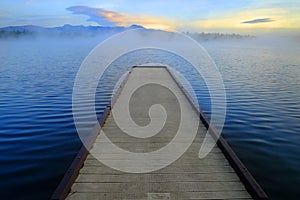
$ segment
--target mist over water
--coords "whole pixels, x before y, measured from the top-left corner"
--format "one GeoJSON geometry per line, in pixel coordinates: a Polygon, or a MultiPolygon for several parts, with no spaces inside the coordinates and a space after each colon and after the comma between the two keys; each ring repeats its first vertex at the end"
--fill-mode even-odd
{"type": "MultiPolygon", "coordinates": [[[[1,180],[0,187],[0,196],[6,199],[45,199],[49,198],[80,147],[81,143],[77,135],[72,116],[72,90],[77,71],[84,59],[95,46],[110,35],[97,37],[45,37],[0,39],[0,153],[0,176],[1,180]]],[[[227,94],[227,100],[228,106],[225,127],[222,134],[266,191],[272,199],[295,199],[299,197],[300,171],[300,147],[300,59],[298,55],[300,51],[299,41],[293,37],[264,36],[253,39],[210,41],[200,41],[215,62],[222,75],[227,94]]],[[[175,56],[167,53],[148,50],[128,54],[113,63],[111,68],[106,73],[106,79],[99,83],[96,100],[98,114],[101,114],[110,100],[114,84],[118,79],[128,68],[133,59],[141,59],[141,63],[153,62],[154,57],[163,57],[167,63],[183,73],[195,89],[199,104],[206,114],[210,116],[210,98],[206,87],[200,77],[190,70],[188,65],[175,56]]],[[[82,113],[88,119],[90,113],[82,113]]],[[[94,124],[89,124],[87,119],[87,128],[94,124]]]]}

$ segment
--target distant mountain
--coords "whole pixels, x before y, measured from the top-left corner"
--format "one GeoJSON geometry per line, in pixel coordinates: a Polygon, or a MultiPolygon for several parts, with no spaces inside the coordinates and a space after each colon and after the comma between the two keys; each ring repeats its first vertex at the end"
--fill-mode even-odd
{"type": "Polygon", "coordinates": [[[65,25],[60,27],[56,27],[50,28],[38,26],[29,25],[21,26],[11,26],[0,28],[0,38],[14,38],[23,37],[28,36],[26,37],[47,36],[53,37],[62,36],[72,37],[87,36],[93,36],[111,34],[138,28],[145,28],[139,25],[132,25],[128,27],[118,26],[109,27],[101,26],[75,26],[67,24],[65,25]]]}
{"type": "MultiPolygon", "coordinates": [[[[104,36],[106,37],[123,31],[141,28],[146,30],[150,30],[143,27],[139,25],[132,25],[128,27],[118,26],[107,27],[103,26],[81,26],[83,25],[75,26],[67,24],[60,27],[56,27],[50,28],[38,26],[29,25],[23,26],[12,26],[0,28],[0,39],[11,38],[30,37],[34,38],[35,37],[65,37],[69,38],[76,37],[89,37],[104,36]]],[[[183,33],[193,38],[198,41],[205,41],[226,40],[249,39],[255,38],[254,36],[246,35],[233,34],[211,33],[191,33],[187,32],[183,33]]]]}

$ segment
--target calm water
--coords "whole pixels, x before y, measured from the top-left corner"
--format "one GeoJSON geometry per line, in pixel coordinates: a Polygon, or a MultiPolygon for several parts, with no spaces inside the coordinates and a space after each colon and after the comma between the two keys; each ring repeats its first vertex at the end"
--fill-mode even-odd
{"type": "MultiPolygon", "coordinates": [[[[6,199],[48,199],[53,191],[81,145],[73,123],[71,98],[74,79],[82,61],[100,40],[57,40],[22,40],[0,41],[0,164],[0,196],[6,199]]],[[[223,77],[227,93],[228,107],[226,122],[223,135],[272,199],[295,199],[299,197],[300,173],[300,61],[298,54],[300,45],[261,43],[225,43],[219,44],[211,42],[204,45],[216,63],[223,77]]],[[[97,93],[97,110],[100,115],[108,103],[111,95],[114,83],[132,64],[137,62],[144,63],[164,59],[165,63],[175,67],[178,71],[182,72],[191,83],[196,91],[199,103],[204,111],[209,115],[210,107],[209,95],[203,82],[193,71],[188,70],[189,66],[183,61],[170,54],[150,50],[143,52],[134,52],[115,61],[107,72],[106,79],[99,83],[99,89],[97,93]]],[[[82,113],[88,119],[90,113],[82,113]]],[[[87,127],[93,126],[87,120],[87,127]]]]}

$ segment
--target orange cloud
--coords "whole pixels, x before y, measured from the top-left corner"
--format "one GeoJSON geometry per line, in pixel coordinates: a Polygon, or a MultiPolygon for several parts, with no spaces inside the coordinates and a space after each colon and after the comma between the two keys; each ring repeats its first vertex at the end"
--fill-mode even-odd
{"type": "Polygon", "coordinates": [[[126,26],[128,26],[132,24],[138,24],[143,26],[146,28],[158,29],[169,30],[173,30],[174,26],[174,23],[169,20],[157,17],[151,16],[144,16],[146,15],[140,16],[135,16],[127,14],[128,15],[123,14],[123,17],[119,18],[112,17],[108,19],[112,20],[111,21],[115,22],[119,25],[126,26]]]}
{"type": "Polygon", "coordinates": [[[79,14],[89,16],[89,17],[88,21],[92,21],[97,23],[101,25],[110,25],[129,26],[133,24],[137,24],[143,26],[147,28],[158,29],[169,30],[173,30],[175,23],[170,20],[165,19],[161,17],[157,17],[146,15],[134,15],[126,13],[122,13],[113,11],[106,10],[101,8],[93,8],[85,6],[73,6],[66,9],[73,12],[73,14],[79,14]]]}

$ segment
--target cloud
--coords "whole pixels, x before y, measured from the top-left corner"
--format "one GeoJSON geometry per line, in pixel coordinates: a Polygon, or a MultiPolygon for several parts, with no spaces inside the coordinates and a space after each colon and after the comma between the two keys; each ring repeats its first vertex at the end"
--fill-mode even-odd
{"type": "Polygon", "coordinates": [[[76,14],[85,15],[89,16],[89,19],[86,21],[95,22],[99,24],[99,25],[108,26],[113,26],[118,24],[124,17],[123,15],[117,12],[110,11],[100,8],[93,8],[85,6],[74,6],[66,8],[66,10],[74,12],[71,14],[76,14]]]}
{"type": "Polygon", "coordinates": [[[263,23],[276,21],[270,18],[258,18],[260,19],[255,19],[248,21],[244,21],[240,23],[250,24],[252,24],[263,23]]]}
{"type": "Polygon", "coordinates": [[[95,22],[103,26],[116,26],[114,25],[123,26],[129,26],[133,24],[136,24],[144,26],[144,27],[149,28],[169,30],[173,29],[174,22],[170,20],[164,19],[160,17],[155,16],[143,15],[133,15],[131,14],[112,11],[107,10],[102,8],[95,8],[84,6],[73,6],[66,9],[71,12],[72,10],[73,14],[77,14],[89,16],[89,18],[87,21],[95,22]]]}
{"type": "Polygon", "coordinates": [[[213,18],[196,20],[186,23],[186,28],[188,24],[193,28],[197,28],[201,30],[226,29],[230,29],[235,30],[240,29],[259,30],[263,29],[267,30],[285,28],[295,28],[300,27],[300,18],[299,14],[294,11],[288,10],[284,8],[263,8],[251,9],[247,8],[245,9],[239,10],[235,12],[222,13],[220,16],[216,14],[213,18]],[[261,19],[267,19],[268,22],[246,23],[242,23],[249,20],[246,19],[254,19],[250,21],[261,19]]]}

